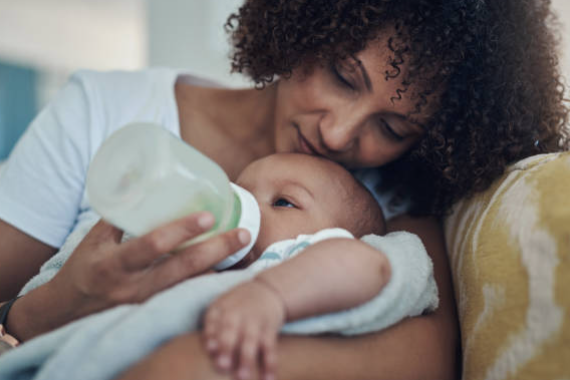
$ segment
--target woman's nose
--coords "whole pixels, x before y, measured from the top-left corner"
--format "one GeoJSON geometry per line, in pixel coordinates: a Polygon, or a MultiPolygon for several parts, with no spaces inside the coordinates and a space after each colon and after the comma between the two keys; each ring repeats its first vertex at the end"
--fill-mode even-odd
{"type": "Polygon", "coordinates": [[[327,150],[334,152],[345,152],[351,149],[354,145],[358,136],[359,124],[355,117],[340,117],[340,115],[332,113],[327,113],[322,118],[319,125],[319,131],[322,143],[327,150]]]}

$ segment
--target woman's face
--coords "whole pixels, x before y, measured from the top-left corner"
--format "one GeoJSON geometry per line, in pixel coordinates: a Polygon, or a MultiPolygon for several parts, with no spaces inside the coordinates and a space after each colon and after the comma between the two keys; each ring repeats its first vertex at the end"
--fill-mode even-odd
{"type": "Polygon", "coordinates": [[[423,107],[421,114],[415,114],[413,123],[405,116],[414,111],[417,99],[413,98],[414,88],[410,87],[399,100],[393,100],[397,95],[397,90],[403,88],[402,79],[405,75],[405,65],[400,65],[401,73],[396,79],[386,79],[386,71],[394,72],[389,63],[391,53],[387,47],[388,34],[374,40],[353,59],[328,67],[317,65],[309,71],[301,69],[295,70],[289,79],[281,79],[277,87],[277,103],[275,117],[276,152],[296,152],[323,156],[338,162],[349,168],[374,167],[393,161],[409,150],[425,134],[420,124],[427,120],[429,106],[423,107]]]}

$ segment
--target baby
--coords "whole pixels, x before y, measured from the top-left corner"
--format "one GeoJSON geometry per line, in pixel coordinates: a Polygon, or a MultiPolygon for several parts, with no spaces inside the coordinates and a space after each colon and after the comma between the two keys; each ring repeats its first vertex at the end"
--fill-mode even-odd
{"type": "Polygon", "coordinates": [[[235,268],[251,267],[260,271],[253,279],[234,288],[219,298],[208,308],[203,321],[206,348],[215,358],[216,365],[223,371],[234,370],[239,379],[248,379],[259,362],[265,379],[273,378],[276,358],[275,341],[284,323],[306,317],[350,308],[366,302],[378,294],[390,278],[390,263],[383,253],[353,238],[369,234],[384,235],[385,227],[382,211],[373,196],[343,168],[334,162],[313,156],[294,154],[277,154],[251,163],[240,175],[236,183],[251,192],[259,203],[261,214],[261,226],[259,236],[252,250],[235,268]],[[326,248],[338,244],[347,246],[342,255],[334,255],[326,248]],[[295,256],[302,249],[304,254],[295,256]]]}
{"type": "MultiPolygon", "coordinates": [[[[88,371],[93,379],[111,379],[173,337],[202,327],[205,346],[219,368],[241,379],[247,379],[259,369],[265,379],[273,379],[276,365],[275,342],[279,332],[298,334],[334,333],[352,335],[381,330],[409,316],[416,316],[437,306],[437,292],[431,262],[418,238],[405,232],[385,233],[382,214],[372,195],[345,170],[333,162],[312,156],[287,154],[270,156],[253,163],[244,170],[236,183],[252,192],[259,204],[261,212],[261,231],[252,250],[240,266],[246,268],[194,277],[162,291],[141,304],[122,305],[76,321],[50,333],[37,337],[0,358],[0,379],[23,373],[40,373],[47,379],[79,378],[88,371]]],[[[73,232],[60,253],[66,257],[72,252],[90,227],[86,224],[84,229],[73,232]]]]}

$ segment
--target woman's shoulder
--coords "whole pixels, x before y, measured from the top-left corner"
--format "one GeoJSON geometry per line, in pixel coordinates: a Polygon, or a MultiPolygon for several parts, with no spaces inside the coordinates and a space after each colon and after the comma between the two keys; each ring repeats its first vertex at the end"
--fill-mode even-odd
{"type": "MultiPolygon", "coordinates": [[[[203,87],[226,87],[220,83],[213,79],[204,77],[191,73],[186,70],[166,67],[153,67],[139,70],[120,70],[102,71],[82,69],[77,71],[72,74],[71,79],[79,82],[86,86],[93,87],[103,90],[114,92],[141,90],[149,89],[153,90],[165,88],[172,90],[175,83],[183,83],[203,87]]],[[[136,92],[130,94],[136,96],[136,92]]]]}
{"type": "Polygon", "coordinates": [[[157,90],[172,89],[179,72],[175,69],[163,68],[152,68],[148,69],[130,71],[124,70],[103,71],[87,70],[78,70],[72,74],[70,81],[81,85],[87,93],[87,95],[92,95],[105,96],[111,99],[121,99],[125,101],[150,95],[157,90]]]}
{"type": "MultiPolygon", "coordinates": [[[[122,70],[106,71],[80,70],[73,73],[69,80],[68,87],[75,88],[75,93],[80,95],[90,122],[91,137],[96,145],[104,138],[123,126],[135,122],[150,122],[162,125],[173,132],[178,134],[178,119],[174,89],[175,81],[179,74],[178,70],[166,68],[150,68],[150,69],[131,71],[122,70]]],[[[91,148],[96,149],[97,145],[91,148]]]]}

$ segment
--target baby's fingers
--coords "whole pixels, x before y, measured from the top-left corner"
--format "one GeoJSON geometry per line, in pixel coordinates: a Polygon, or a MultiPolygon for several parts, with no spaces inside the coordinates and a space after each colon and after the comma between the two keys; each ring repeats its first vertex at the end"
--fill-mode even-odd
{"type": "Polygon", "coordinates": [[[237,375],[238,380],[247,380],[251,378],[256,368],[258,362],[260,343],[260,333],[257,327],[250,326],[243,334],[239,355],[239,365],[237,375]]]}
{"type": "Polygon", "coordinates": [[[219,339],[218,334],[220,330],[220,319],[221,315],[218,309],[212,306],[208,310],[204,318],[204,325],[203,329],[204,339],[204,344],[207,352],[211,355],[215,355],[219,348],[219,339]]]}
{"type": "Polygon", "coordinates": [[[220,330],[218,331],[217,350],[216,367],[223,372],[227,372],[233,368],[233,364],[234,354],[237,348],[240,332],[240,327],[239,322],[235,316],[224,316],[219,325],[220,330]]]}
{"type": "Polygon", "coordinates": [[[276,339],[277,339],[276,335],[268,334],[267,333],[261,343],[261,368],[262,380],[275,380],[275,376],[277,364],[276,339]]]}

